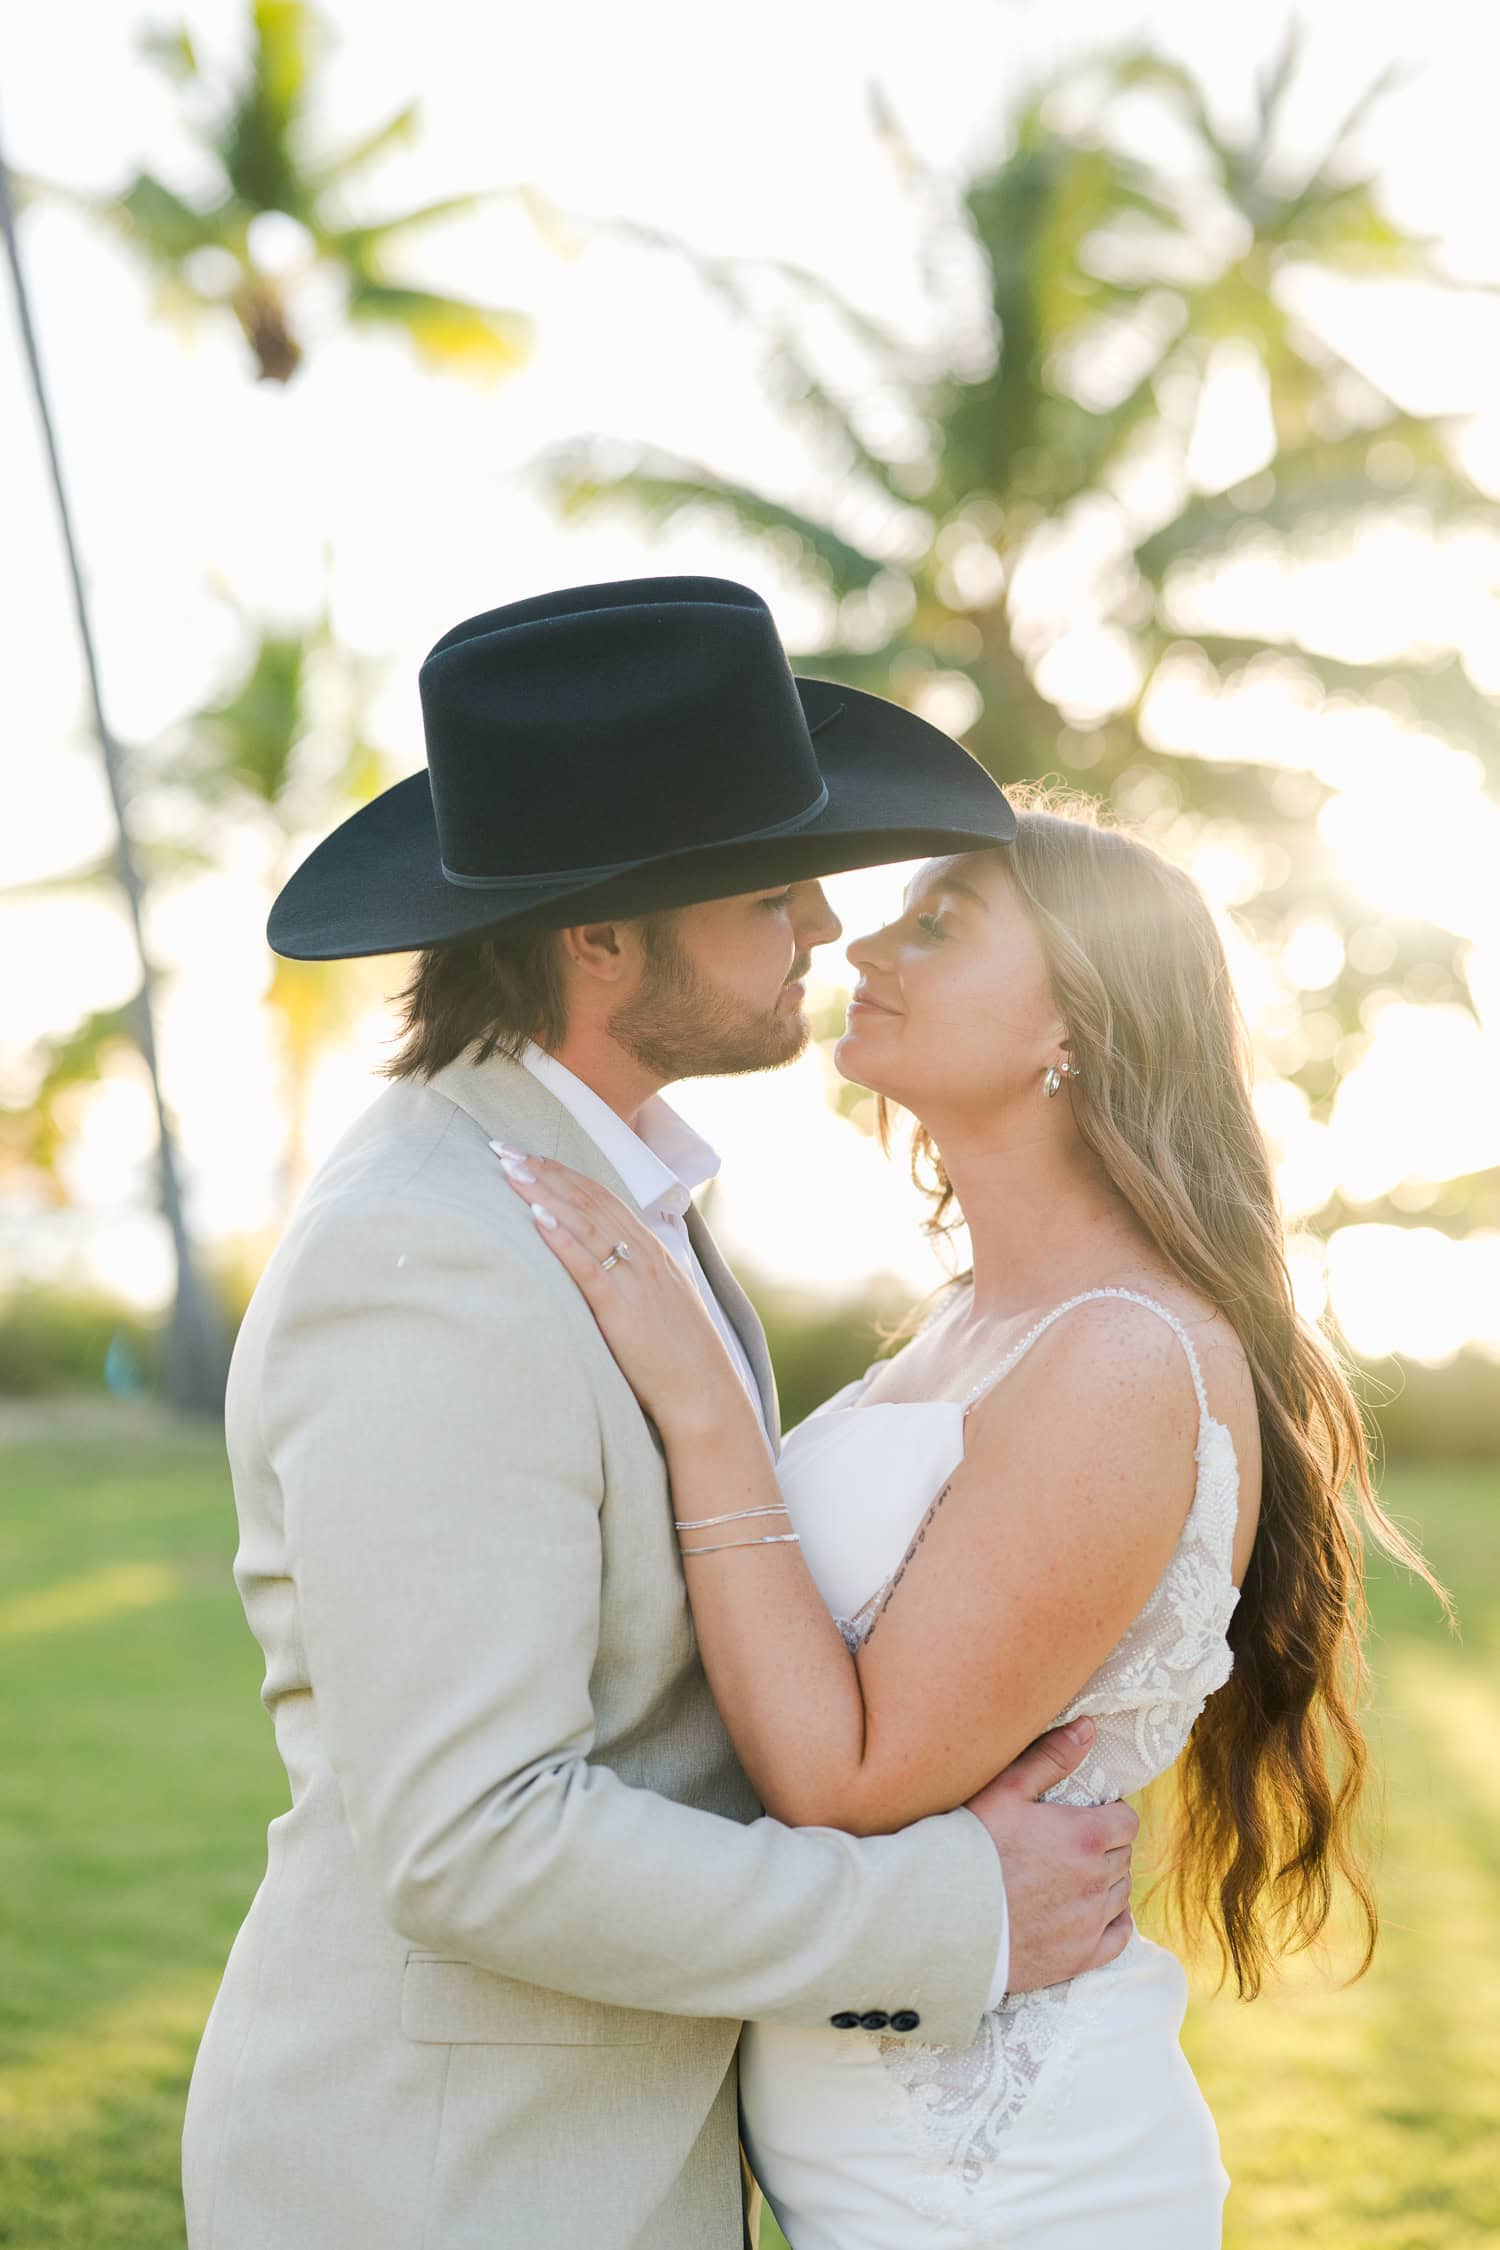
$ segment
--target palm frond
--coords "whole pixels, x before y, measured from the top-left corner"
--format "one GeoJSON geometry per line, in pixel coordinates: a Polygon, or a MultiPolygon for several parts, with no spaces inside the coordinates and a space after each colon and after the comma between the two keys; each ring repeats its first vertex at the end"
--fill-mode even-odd
{"type": "Polygon", "coordinates": [[[737,260],[710,255],[661,228],[633,221],[604,222],[613,237],[669,254],[695,274],[709,296],[721,302],[734,320],[758,339],[764,387],[789,416],[809,423],[821,442],[852,458],[894,503],[906,498],[893,475],[893,463],[862,437],[850,405],[817,368],[798,331],[796,310],[809,305],[832,314],[845,334],[874,360],[883,381],[915,381],[917,373],[911,348],[871,316],[845,301],[825,279],[787,260],[737,260]],[[786,313],[768,314],[760,300],[768,277],[787,288],[798,302],[786,313]]]}
{"type": "Polygon", "coordinates": [[[200,76],[200,65],[190,32],[185,23],[173,29],[149,25],[138,35],[137,52],[178,84],[190,83],[200,76]]]}
{"type": "Polygon", "coordinates": [[[252,41],[248,67],[233,95],[230,111],[216,143],[220,161],[236,196],[253,212],[280,211],[304,219],[312,208],[309,181],[298,160],[297,140],[310,85],[313,52],[325,42],[324,26],[305,0],[254,0],[251,13],[252,41]]]}
{"type": "Polygon", "coordinates": [[[142,171],[117,197],[73,196],[68,198],[120,233],[155,266],[176,267],[199,248],[223,246],[229,211],[224,203],[206,210],[193,206],[153,174],[142,171]]]}
{"type": "MultiPolygon", "coordinates": [[[[1271,531],[1294,545],[1299,537],[1325,537],[1332,531],[1369,522],[1378,504],[1397,506],[1397,496],[1373,491],[1369,477],[1355,472],[1317,477],[1310,462],[1306,481],[1292,480],[1280,488],[1280,459],[1271,466],[1279,484],[1276,493],[1250,510],[1240,506],[1230,494],[1207,495],[1194,500],[1134,548],[1134,563],[1148,581],[1159,586],[1172,566],[1186,559],[1209,563],[1261,531],[1271,531]]],[[[1500,525],[1500,509],[1483,499],[1451,470],[1418,470],[1399,493],[1400,507],[1420,512],[1435,528],[1461,521],[1500,525]]]]}
{"type": "Polygon", "coordinates": [[[1277,47],[1263,70],[1256,75],[1254,87],[1257,118],[1256,129],[1256,156],[1258,170],[1272,152],[1283,106],[1306,50],[1306,27],[1294,17],[1288,23],[1277,47]]]}
{"type": "Polygon", "coordinates": [[[1379,70],[1355,96],[1333,133],[1315,178],[1328,176],[1333,166],[1346,154],[1353,139],[1381,104],[1414,80],[1418,73],[1418,65],[1396,58],[1379,70]]]}
{"type": "Polygon", "coordinates": [[[581,516],[619,507],[661,526],[690,510],[717,513],[750,536],[767,539],[835,594],[863,591],[888,565],[845,538],[826,523],[747,486],[723,479],[704,466],[658,454],[649,457],[649,463],[613,476],[600,473],[594,447],[563,447],[544,457],[540,467],[545,483],[565,516],[581,516]]]}
{"type": "MultiPolygon", "coordinates": [[[[0,893],[8,903],[20,904],[48,898],[117,893],[120,878],[117,856],[110,851],[80,865],[52,875],[3,886],[0,893]]],[[[136,836],[134,857],[148,882],[155,885],[214,870],[220,864],[213,853],[194,841],[182,837],[136,836]]]]}
{"type": "Polygon", "coordinates": [[[1293,253],[1313,257],[1331,272],[1424,277],[1437,272],[1433,253],[1436,237],[1417,237],[1397,224],[1383,208],[1373,184],[1365,179],[1333,184],[1314,182],[1265,217],[1261,230],[1263,239],[1293,253]]]}
{"type": "Polygon", "coordinates": [[[898,333],[843,298],[827,278],[793,261],[777,258],[732,259],[704,251],[680,235],[651,223],[621,218],[591,218],[578,221],[592,229],[667,255],[697,276],[710,292],[728,301],[739,312],[751,310],[751,291],[759,280],[768,275],[787,285],[807,301],[834,313],[845,330],[876,358],[893,364],[909,357],[910,349],[898,333]]]}
{"type": "Polygon", "coordinates": [[[1374,703],[1400,714],[1407,721],[1481,755],[1492,772],[1500,768],[1500,701],[1476,686],[1456,652],[1428,661],[1397,657],[1370,663],[1348,663],[1300,644],[1285,644],[1195,631],[1188,637],[1227,681],[1257,661],[1273,654],[1314,679],[1326,695],[1374,703]]]}
{"type": "Polygon", "coordinates": [[[320,219],[313,231],[320,248],[350,268],[373,280],[380,280],[380,259],[385,246],[398,237],[452,217],[467,216],[479,209],[489,198],[478,193],[449,196],[374,221],[331,227],[320,219]]]}
{"type": "Polygon", "coordinates": [[[1364,479],[1367,515],[1409,499],[1430,510],[1436,495],[1447,494],[1437,512],[1444,522],[1469,517],[1500,526],[1500,509],[1476,490],[1455,460],[1450,429],[1444,419],[1395,413],[1382,422],[1324,439],[1312,438],[1279,447],[1272,472],[1280,492],[1315,494],[1329,485],[1364,479]],[[1382,454],[1388,464],[1397,456],[1410,476],[1393,488],[1381,484],[1392,469],[1381,467],[1382,454]]]}
{"type": "Polygon", "coordinates": [[[187,726],[187,746],[175,765],[175,779],[190,779],[197,793],[210,801],[246,793],[269,807],[283,794],[306,723],[305,693],[308,641],[303,635],[263,633],[244,678],[228,696],[195,712],[187,726]]]}
{"type": "Polygon", "coordinates": [[[1176,108],[1210,158],[1220,184],[1237,202],[1248,183],[1244,153],[1220,131],[1209,107],[1205,90],[1188,66],[1145,47],[1115,56],[1105,63],[1110,84],[1118,90],[1148,89],[1161,95],[1176,108]]]}
{"type": "Polygon", "coordinates": [[[393,326],[409,336],[422,358],[436,367],[488,381],[511,375],[528,361],[533,348],[534,326],[529,317],[518,312],[481,307],[469,302],[406,285],[356,277],[348,301],[348,315],[355,322],[393,326]]]}
{"type": "Polygon", "coordinates": [[[343,185],[361,174],[395,147],[410,145],[416,137],[421,107],[420,99],[414,99],[369,133],[309,167],[309,177],[317,191],[343,185]]]}

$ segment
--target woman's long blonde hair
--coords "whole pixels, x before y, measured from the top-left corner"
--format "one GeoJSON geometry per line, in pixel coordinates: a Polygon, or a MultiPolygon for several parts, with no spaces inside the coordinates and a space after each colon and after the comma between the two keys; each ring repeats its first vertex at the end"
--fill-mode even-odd
{"type": "MultiPolygon", "coordinates": [[[[1365,1680],[1363,1550],[1365,1535],[1447,1598],[1420,1555],[1380,1508],[1372,1486],[1370,1444],[1351,1386],[1332,1347],[1295,1310],[1270,1159],[1251,1104],[1249,1044],[1219,934],[1198,887],[1146,842],[1102,824],[1096,801],[1038,785],[1009,791],[1019,828],[1002,861],[1037,928],[1078,1076],[1068,1088],[1080,1135],[1165,1262],[1234,1326],[1254,1380],[1263,1449],[1262,1507],[1253,1552],[1228,1634],[1235,1668],[1198,1718],[1179,1768],[1167,1874],[1169,1900],[1190,1942],[1210,1930],[1242,1996],[1256,1995],[1271,1955],[1309,1946],[1326,1926],[1339,1876],[1351,1887],[1366,1939],[1357,1975],[1369,1966],[1379,1925],[1374,1894],[1356,1847],[1354,1816],[1370,1767],[1358,1714],[1365,1680]]],[[[917,1129],[912,1173],[935,1198],[928,1228],[945,1234],[954,1222],[954,1193],[930,1137],[917,1129]]],[[[880,1103],[881,1134],[889,1136],[890,1108],[880,1103]]]]}

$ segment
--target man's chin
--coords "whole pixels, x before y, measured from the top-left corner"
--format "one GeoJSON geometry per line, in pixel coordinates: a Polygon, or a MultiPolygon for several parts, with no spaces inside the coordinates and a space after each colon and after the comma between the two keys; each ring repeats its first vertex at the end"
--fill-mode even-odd
{"type": "Polygon", "coordinates": [[[716,1055],[706,1056],[691,1075],[746,1075],[787,1067],[798,1059],[807,1048],[811,1034],[809,1025],[799,1008],[764,1020],[754,1037],[722,1043],[716,1055]]]}
{"type": "Polygon", "coordinates": [[[799,1059],[809,1046],[811,1035],[811,1027],[799,1007],[790,1017],[786,1025],[787,1035],[780,1053],[768,1067],[783,1067],[799,1059]]]}

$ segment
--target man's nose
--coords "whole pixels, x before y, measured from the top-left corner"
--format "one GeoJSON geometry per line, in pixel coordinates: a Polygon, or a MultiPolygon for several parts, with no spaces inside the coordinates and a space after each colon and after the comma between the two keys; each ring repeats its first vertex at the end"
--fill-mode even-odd
{"type": "Polygon", "coordinates": [[[797,926],[800,943],[806,949],[832,943],[842,935],[842,926],[820,884],[812,883],[807,886],[807,896],[803,912],[799,914],[797,926]]]}

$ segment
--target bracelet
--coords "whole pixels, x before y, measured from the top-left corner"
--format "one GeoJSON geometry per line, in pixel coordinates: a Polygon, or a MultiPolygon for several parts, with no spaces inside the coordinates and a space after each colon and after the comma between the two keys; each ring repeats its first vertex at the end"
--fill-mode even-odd
{"type": "Polygon", "coordinates": [[[762,1507],[720,1515],[704,1519],[674,1522],[674,1528],[678,1530],[693,1528],[708,1528],[748,1518],[787,1513],[784,1504],[762,1507]]]}
{"type": "Polygon", "coordinates": [[[706,1546],[686,1548],[680,1547],[679,1552],[685,1557],[719,1551],[729,1548],[765,1544],[800,1543],[800,1535],[795,1533],[717,1543],[706,1546]]]}

